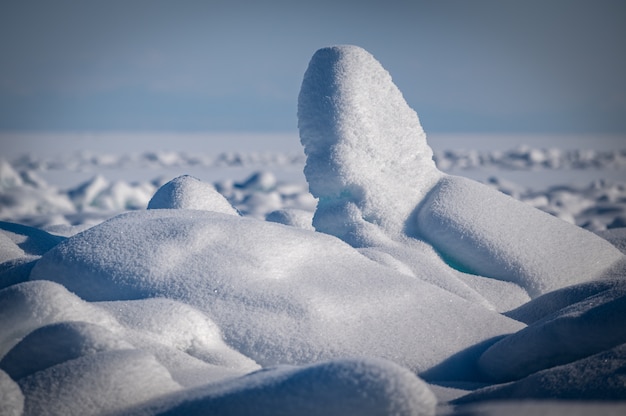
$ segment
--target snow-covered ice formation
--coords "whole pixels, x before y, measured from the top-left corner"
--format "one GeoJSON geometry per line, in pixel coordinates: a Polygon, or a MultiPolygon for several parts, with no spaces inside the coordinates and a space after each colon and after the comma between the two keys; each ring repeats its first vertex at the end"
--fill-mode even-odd
{"type": "Polygon", "coordinates": [[[618,250],[601,238],[523,204],[505,195],[466,178],[444,174],[435,167],[430,149],[417,115],[406,103],[387,72],[367,51],[355,46],[323,48],[314,55],[304,77],[298,105],[299,125],[307,159],[305,172],[312,194],[319,199],[313,223],[317,230],[335,235],[356,247],[382,244],[380,233],[397,240],[401,235],[424,238],[461,269],[477,274],[517,283],[534,296],[571,284],[599,277],[623,257],[618,250]]]}
{"type": "Polygon", "coordinates": [[[573,401],[598,415],[623,411],[626,391],[623,372],[626,349],[624,286],[626,235],[621,228],[596,235],[477,182],[444,173],[437,168],[420,122],[384,69],[367,51],[355,46],[334,46],[317,51],[306,70],[298,103],[299,126],[306,157],[305,175],[318,206],[303,210],[315,201],[296,187],[281,183],[269,172],[258,173],[241,182],[223,181],[214,186],[187,175],[145,186],[117,187],[98,177],[67,194],[51,189],[44,203],[34,195],[45,190],[41,182],[18,173],[8,164],[0,165],[0,177],[9,216],[18,213],[21,197],[30,202],[29,215],[40,210],[46,230],[12,222],[0,222],[0,412],[8,414],[73,414],[364,415],[511,414],[525,407],[548,414],[572,414],[573,401]],[[95,200],[108,211],[115,206],[129,211],[106,219],[91,217],[95,200]],[[76,211],[61,215],[45,211],[58,199],[76,211]],[[131,208],[138,198],[146,209],[131,208]]]}
{"type": "Polygon", "coordinates": [[[353,229],[340,230],[337,226],[336,216],[360,216],[364,221],[375,224],[392,233],[401,233],[416,206],[441,175],[432,159],[432,151],[426,142],[426,137],[416,113],[408,106],[386,70],[366,50],[351,46],[323,48],[315,53],[304,76],[298,102],[298,125],[307,160],[304,170],[312,194],[319,199],[313,223],[317,230],[339,236],[354,245],[366,244],[367,237],[356,223],[347,226],[353,229]]]}

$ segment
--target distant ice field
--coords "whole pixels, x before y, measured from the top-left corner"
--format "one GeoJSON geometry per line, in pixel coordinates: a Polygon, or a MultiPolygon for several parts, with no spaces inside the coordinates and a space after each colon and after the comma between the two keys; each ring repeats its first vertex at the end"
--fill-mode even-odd
{"type": "MultiPolygon", "coordinates": [[[[219,132],[126,133],[122,132],[88,133],[0,133],[0,158],[12,163],[27,156],[29,160],[41,162],[39,173],[48,183],[61,187],[71,187],[90,178],[98,172],[110,180],[144,181],[164,176],[173,178],[181,174],[190,174],[206,181],[232,179],[241,180],[257,169],[269,169],[281,180],[306,182],[302,171],[305,159],[298,132],[272,133],[219,132]],[[243,156],[245,160],[238,164],[236,159],[243,156]],[[214,158],[226,159],[217,163],[214,158]]],[[[428,143],[441,160],[443,152],[452,152],[457,156],[470,153],[483,155],[498,151],[505,152],[526,147],[533,149],[556,149],[561,152],[583,151],[602,152],[626,151],[626,136],[613,135],[533,134],[427,134],[428,143]]],[[[493,176],[527,187],[538,188],[560,184],[585,184],[599,179],[614,180],[626,180],[626,169],[602,166],[575,167],[565,166],[547,169],[537,165],[512,168],[481,163],[470,166],[443,166],[439,163],[442,170],[484,182],[493,176]]]]}
{"type": "MultiPolygon", "coordinates": [[[[308,186],[303,172],[306,158],[297,132],[267,133],[122,133],[0,133],[0,160],[11,167],[11,171],[0,172],[1,188],[0,219],[40,226],[50,225],[58,221],[57,212],[64,216],[63,222],[82,223],[85,211],[101,220],[121,211],[143,208],[159,186],[181,175],[191,175],[214,186],[241,212],[262,219],[274,210],[286,207],[315,211],[315,200],[308,192],[308,186]],[[10,176],[21,176],[19,188],[12,187],[10,176]]],[[[568,221],[595,231],[626,225],[626,136],[594,135],[433,134],[426,137],[433,150],[435,162],[441,171],[486,183],[503,192],[568,221]]]]}

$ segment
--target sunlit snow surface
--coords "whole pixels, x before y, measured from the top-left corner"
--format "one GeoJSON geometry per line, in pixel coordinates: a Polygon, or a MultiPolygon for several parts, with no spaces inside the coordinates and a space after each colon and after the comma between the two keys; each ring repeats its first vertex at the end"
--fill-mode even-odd
{"type": "Polygon", "coordinates": [[[309,64],[298,101],[299,135],[151,135],[3,134],[0,168],[0,365],[0,414],[181,414],[254,415],[521,414],[623,414],[626,410],[626,284],[624,278],[626,267],[626,152],[617,138],[585,148],[561,139],[559,147],[511,137],[426,137],[419,120],[378,62],[361,48],[345,46],[319,50],[309,64]]]}

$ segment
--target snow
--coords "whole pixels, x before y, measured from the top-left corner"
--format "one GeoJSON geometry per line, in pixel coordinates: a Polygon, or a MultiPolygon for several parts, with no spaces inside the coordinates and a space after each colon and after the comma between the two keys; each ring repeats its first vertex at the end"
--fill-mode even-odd
{"type": "Polygon", "coordinates": [[[626,344],[622,344],[615,347],[584,358],[536,372],[524,378],[511,382],[483,388],[456,400],[457,403],[468,403],[479,400],[516,399],[560,399],[598,401],[623,401],[626,378],[623,370],[626,363],[626,344]]]}
{"type": "Polygon", "coordinates": [[[435,415],[436,398],[425,383],[404,368],[389,362],[371,359],[346,359],[318,363],[301,367],[282,366],[253,373],[235,382],[226,382],[219,386],[193,390],[178,403],[154,404],[148,413],[161,412],[165,414],[205,414],[209,410],[212,414],[299,415],[318,415],[323,405],[325,415],[353,415],[435,415]]]}
{"type": "Polygon", "coordinates": [[[87,301],[104,301],[165,296],[179,300],[201,309],[217,323],[231,346],[262,365],[299,364],[340,356],[376,356],[391,358],[416,372],[426,370],[446,357],[485,339],[522,328],[520,324],[482,307],[478,307],[448,292],[414,277],[395,273],[363,256],[349,246],[327,235],[257,220],[210,212],[187,210],[147,210],[124,214],[66,240],[44,255],[33,268],[29,279],[48,279],[58,282],[87,301]],[[413,341],[414,333],[430,333],[423,341],[424,350],[414,350],[413,341]],[[477,318],[491,323],[479,329],[470,329],[477,318]],[[448,304],[446,315],[436,309],[439,304],[448,304]],[[458,331],[459,325],[469,330],[458,331]],[[467,315],[468,308],[476,315],[467,315]]]}
{"type": "Polygon", "coordinates": [[[75,359],[66,361],[20,379],[19,384],[25,397],[24,414],[85,415],[101,415],[104,408],[109,412],[122,412],[131,407],[137,405],[157,396],[179,391],[182,387],[172,380],[169,372],[149,353],[134,349],[118,349],[87,354],[75,359]]]}
{"type": "Polygon", "coordinates": [[[131,344],[102,326],[85,322],[71,321],[66,321],[58,323],[46,325],[31,332],[6,354],[0,363],[2,367],[13,379],[17,380],[53,366],[89,354],[93,354],[103,351],[129,349],[134,348],[131,344]]]}
{"type": "Polygon", "coordinates": [[[24,397],[20,388],[14,380],[4,371],[0,370],[0,414],[11,416],[19,416],[23,414],[24,406],[24,397]]]}
{"type": "Polygon", "coordinates": [[[185,175],[174,179],[159,188],[147,205],[147,209],[191,209],[212,211],[235,215],[238,215],[235,209],[230,205],[226,199],[211,186],[193,177],[185,175]]]}
{"type": "Polygon", "coordinates": [[[417,214],[417,233],[427,239],[443,254],[460,268],[480,275],[514,282],[525,288],[532,297],[566,286],[598,278],[623,259],[622,253],[608,242],[588,231],[574,227],[559,219],[540,211],[471,180],[455,176],[447,176],[440,180],[421,205],[417,214]]]}
{"type": "Polygon", "coordinates": [[[412,212],[440,175],[432,159],[432,151],[426,142],[426,137],[415,111],[408,106],[386,70],[367,51],[355,46],[340,46],[321,49],[315,53],[304,76],[298,102],[298,123],[301,139],[307,159],[304,171],[312,194],[319,200],[313,223],[317,230],[349,239],[351,244],[360,245],[370,237],[361,234],[367,232],[354,223],[344,230],[337,229],[336,217],[362,217],[365,221],[377,224],[390,233],[400,233],[412,212]]]}
{"type": "Polygon", "coordinates": [[[216,156],[150,149],[136,156],[81,152],[50,159],[31,155],[0,162],[0,376],[0,414],[217,414],[328,415],[541,414],[622,414],[626,405],[626,381],[622,375],[626,352],[625,252],[626,185],[600,179],[590,185],[558,184],[540,192],[497,175],[483,183],[451,173],[475,176],[475,170],[502,172],[575,170],[619,174],[626,164],[623,150],[576,151],[522,147],[508,151],[457,150],[448,152],[432,151],[416,113],[408,106],[390,76],[372,55],[357,46],[334,46],[316,51],[305,73],[298,103],[298,121],[305,157],[280,152],[243,154],[233,150],[216,156]],[[48,184],[49,173],[64,170],[89,177],[69,189],[48,184]],[[133,181],[130,168],[140,165],[149,174],[156,179],[133,181]],[[215,170],[241,174],[239,178],[202,176],[215,170]],[[304,176],[295,180],[292,171],[304,167],[304,176]],[[129,177],[108,178],[107,169],[129,177]]]}

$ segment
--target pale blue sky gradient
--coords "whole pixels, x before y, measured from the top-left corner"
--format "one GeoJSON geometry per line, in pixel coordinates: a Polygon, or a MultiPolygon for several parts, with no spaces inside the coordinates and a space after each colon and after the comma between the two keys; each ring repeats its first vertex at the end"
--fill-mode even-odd
{"type": "Polygon", "coordinates": [[[314,51],[327,45],[353,43],[368,49],[391,74],[408,102],[418,113],[426,132],[626,133],[626,2],[618,0],[529,0],[355,1],[329,0],[303,1],[132,1],[25,1],[0,2],[0,130],[71,131],[295,131],[297,96],[304,71],[314,51]]]}

